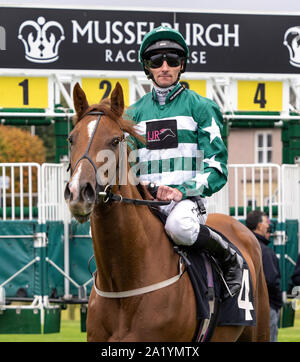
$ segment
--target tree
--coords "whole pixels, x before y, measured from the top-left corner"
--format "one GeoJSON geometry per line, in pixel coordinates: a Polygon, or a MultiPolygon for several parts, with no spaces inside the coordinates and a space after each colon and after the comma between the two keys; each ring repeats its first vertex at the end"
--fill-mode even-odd
{"type": "Polygon", "coordinates": [[[45,162],[46,156],[46,151],[42,141],[38,136],[32,136],[30,133],[19,128],[8,126],[0,125],[0,162],[34,162],[41,163],[45,162]]]}
{"type": "MultiPolygon", "coordinates": [[[[14,127],[1,125],[0,128],[0,163],[10,163],[15,162],[19,163],[24,162],[33,162],[41,164],[45,162],[46,158],[46,151],[42,140],[37,136],[33,136],[26,130],[14,127]]],[[[24,206],[28,206],[30,202],[29,200],[31,193],[36,200],[37,190],[37,169],[34,167],[24,167],[21,171],[21,167],[11,167],[0,167],[0,175],[2,182],[5,178],[9,177],[9,186],[6,190],[6,200],[1,200],[6,202],[6,206],[11,206],[12,202],[11,194],[15,196],[15,206],[21,206],[21,195],[23,196],[22,201],[24,206]]],[[[1,189],[4,185],[0,184],[0,191],[3,191],[1,189]]]]}

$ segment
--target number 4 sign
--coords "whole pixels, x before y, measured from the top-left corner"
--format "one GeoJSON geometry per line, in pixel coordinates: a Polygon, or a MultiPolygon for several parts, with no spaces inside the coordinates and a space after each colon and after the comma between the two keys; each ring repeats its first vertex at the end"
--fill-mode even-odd
{"type": "Polygon", "coordinates": [[[237,81],[237,111],[271,111],[282,112],[284,107],[284,89],[283,82],[279,81],[237,81]]]}
{"type": "Polygon", "coordinates": [[[253,306],[252,302],[250,300],[250,279],[249,270],[247,269],[243,269],[242,285],[241,288],[238,298],[238,307],[245,310],[245,320],[251,320],[253,319],[250,311],[254,309],[253,306]]]}

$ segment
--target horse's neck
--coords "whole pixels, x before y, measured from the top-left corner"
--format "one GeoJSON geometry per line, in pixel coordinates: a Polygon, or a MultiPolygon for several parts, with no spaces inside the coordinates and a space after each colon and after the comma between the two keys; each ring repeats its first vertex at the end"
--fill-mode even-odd
{"type": "MultiPolygon", "coordinates": [[[[107,208],[100,205],[95,210],[91,218],[91,223],[95,256],[98,273],[97,274],[97,284],[99,288],[108,291],[119,291],[133,289],[161,281],[165,272],[166,279],[175,272],[173,258],[173,251],[167,238],[162,224],[151,212],[147,206],[135,206],[132,204],[121,204],[115,203],[107,208]]],[[[123,197],[134,198],[140,196],[135,187],[123,186],[120,191],[123,197]]]]}

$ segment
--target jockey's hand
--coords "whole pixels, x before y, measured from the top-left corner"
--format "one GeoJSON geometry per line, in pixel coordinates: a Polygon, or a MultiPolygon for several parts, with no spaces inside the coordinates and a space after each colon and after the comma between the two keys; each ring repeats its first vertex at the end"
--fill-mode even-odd
{"type": "Polygon", "coordinates": [[[172,187],[161,185],[163,186],[159,186],[157,193],[156,199],[162,201],[168,201],[172,200],[177,202],[182,200],[182,192],[175,188],[170,188],[172,187]]]}

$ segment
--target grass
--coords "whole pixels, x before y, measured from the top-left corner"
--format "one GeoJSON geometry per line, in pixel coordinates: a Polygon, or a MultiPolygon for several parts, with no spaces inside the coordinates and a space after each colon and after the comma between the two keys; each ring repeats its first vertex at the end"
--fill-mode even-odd
{"type": "Polygon", "coordinates": [[[62,320],[61,323],[60,333],[42,334],[0,334],[0,342],[86,342],[86,333],[80,331],[80,321],[74,320],[62,320]]]}
{"type": "MultiPolygon", "coordinates": [[[[77,311],[75,311],[74,319],[71,321],[66,313],[68,311],[63,311],[62,314],[60,333],[46,334],[0,334],[0,342],[86,342],[86,333],[80,331],[80,322],[77,311]]],[[[286,328],[280,328],[278,335],[278,342],[300,342],[300,309],[296,313],[294,327],[286,328]]]]}
{"type": "Polygon", "coordinates": [[[278,334],[278,342],[300,342],[300,310],[297,310],[295,314],[294,326],[293,327],[285,328],[280,328],[278,334]]]}
{"type": "Polygon", "coordinates": [[[0,334],[0,342],[86,342],[86,332],[81,332],[80,323],[80,313],[79,306],[69,306],[67,310],[62,310],[61,314],[61,318],[60,333],[42,334],[0,334]]]}

